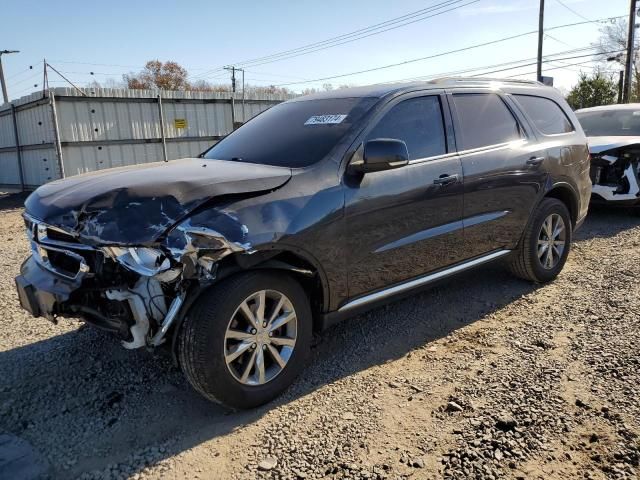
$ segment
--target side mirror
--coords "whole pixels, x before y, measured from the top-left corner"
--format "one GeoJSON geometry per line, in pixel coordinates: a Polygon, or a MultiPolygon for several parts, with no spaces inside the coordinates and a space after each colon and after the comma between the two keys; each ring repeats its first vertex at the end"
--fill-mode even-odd
{"type": "Polygon", "coordinates": [[[407,146],[403,140],[380,138],[367,141],[364,145],[363,153],[361,158],[351,163],[350,168],[354,171],[362,173],[376,172],[398,168],[407,165],[409,161],[409,156],[407,146]]]}

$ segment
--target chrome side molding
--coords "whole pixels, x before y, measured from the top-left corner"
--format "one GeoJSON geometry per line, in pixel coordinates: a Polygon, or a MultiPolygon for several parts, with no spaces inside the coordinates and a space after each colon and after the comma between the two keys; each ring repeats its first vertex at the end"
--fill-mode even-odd
{"type": "Polygon", "coordinates": [[[435,281],[493,260],[503,256],[511,252],[511,250],[500,250],[456,265],[443,270],[414,279],[385,289],[380,291],[357,298],[347,303],[338,309],[338,312],[345,312],[367,304],[393,296],[400,293],[435,281]]]}

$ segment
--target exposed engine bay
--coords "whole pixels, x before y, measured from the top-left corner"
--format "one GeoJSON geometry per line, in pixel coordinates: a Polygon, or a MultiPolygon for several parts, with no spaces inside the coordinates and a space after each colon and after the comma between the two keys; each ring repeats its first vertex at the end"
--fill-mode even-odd
{"type": "Polygon", "coordinates": [[[62,230],[42,223],[25,214],[25,221],[33,255],[23,264],[23,275],[31,281],[32,291],[26,290],[23,302],[28,304],[31,312],[55,321],[58,316],[79,317],[100,328],[117,334],[126,348],[160,345],[185,300],[190,288],[201,288],[215,278],[218,260],[234,252],[251,253],[250,245],[228,241],[221,233],[200,226],[191,228],[189,221],[174,230],[171,236],[170,247],[93,247],[79,242],[77,238],[62,230]]]}
{"type": "Polygon", "coordinates": [[[273,191],[287,182],[291,175],[289,168],[258,166],[249,170],[233,162],[215,161],[215,171],[200,159],[186,159],[143,169],[128,168],[106,177],[95,174],[70,178],[63,183],[53,182],[40,188],[27,199],[24,217],[32,254],[24,263],[16,282],[21,304],[35,317],[41,316],[55,322],[58,316],[83,318],[86,322],[119,335],[125,348],[160,346],[187,299],[216,281],[221,260],[235,253],[253,260],[244,260],[247,264],[269,260],[270,254],[254,254],[248,228],[228,205],[236,201],[273,191]],[[177,183],[174,179],[178,170],[183,180],[177,183]]]}
{"type": "Polygon", "coordinates": [[[640,143],[631,143],[625,142],[592,144],[590,138],[591,162],[590,174],[593,185],[592,194],[607,202],[623,202],[631,204],[638,200],[640,192],[639,170],[640,166],[640,143]]]}

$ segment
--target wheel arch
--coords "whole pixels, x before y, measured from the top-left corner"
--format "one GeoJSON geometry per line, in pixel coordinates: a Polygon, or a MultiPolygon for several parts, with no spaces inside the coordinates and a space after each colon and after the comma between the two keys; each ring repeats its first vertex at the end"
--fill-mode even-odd
{"type": "Polygon", "coordinates": [[[250,254],[240,253],[228,255],[219,262],[215,280],[206,283],[202,283],[192,288],[188,295],[188,299],[173,326],[171,336],[171,351],[174,361],[178,363],[177,348],[177,335],[185,318],[198,298],[209,288],[234,275],[252,270],[277,270],[286,272],[294,277],[301,285],[309,297],[313,320],[313,327],[315,331],[321,328],[321,315],[328,310],[329,300],[329,286],[326,275],[316,260],[310,255],[298,249],[286,248],[260,250],[250,254]]]}
{"type": "Polygon", "coordinates": [[[562,182],[564,183],[556,183],[547,190],[540,201],[545,198],[554,198],[565,204],[569,212],[572,224],[575,229],[577,223],[579,211],[579,206],[578,195],[575,189],[570,184],[562,182]]]}

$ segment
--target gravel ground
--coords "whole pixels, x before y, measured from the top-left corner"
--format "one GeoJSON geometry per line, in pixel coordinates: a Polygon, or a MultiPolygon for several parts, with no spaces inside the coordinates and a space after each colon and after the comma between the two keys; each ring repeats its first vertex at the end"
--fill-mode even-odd
{"type": "Polygon", "coordinates": [[[541,287],[514,279],[495,265],[453,279],[428,291],[345,322],[317,339],[311,363],[302,378],[278,401],[253,411],[235,412],[208,403],[193,392],[168,358],[145,351],[125,351],[114,338],[70,320],[55,324],[30,318],[19,309],[12,281],[28,252],[17,198],[0,198],[0,457],[0,470],[13,468],[14,476],[54,478],[291,478],[477,478],[638,478],[640,455],[640,314],[640,219],[624,211],[594,210],[578,234],[566,269],[554,283],[541,287]]]}

